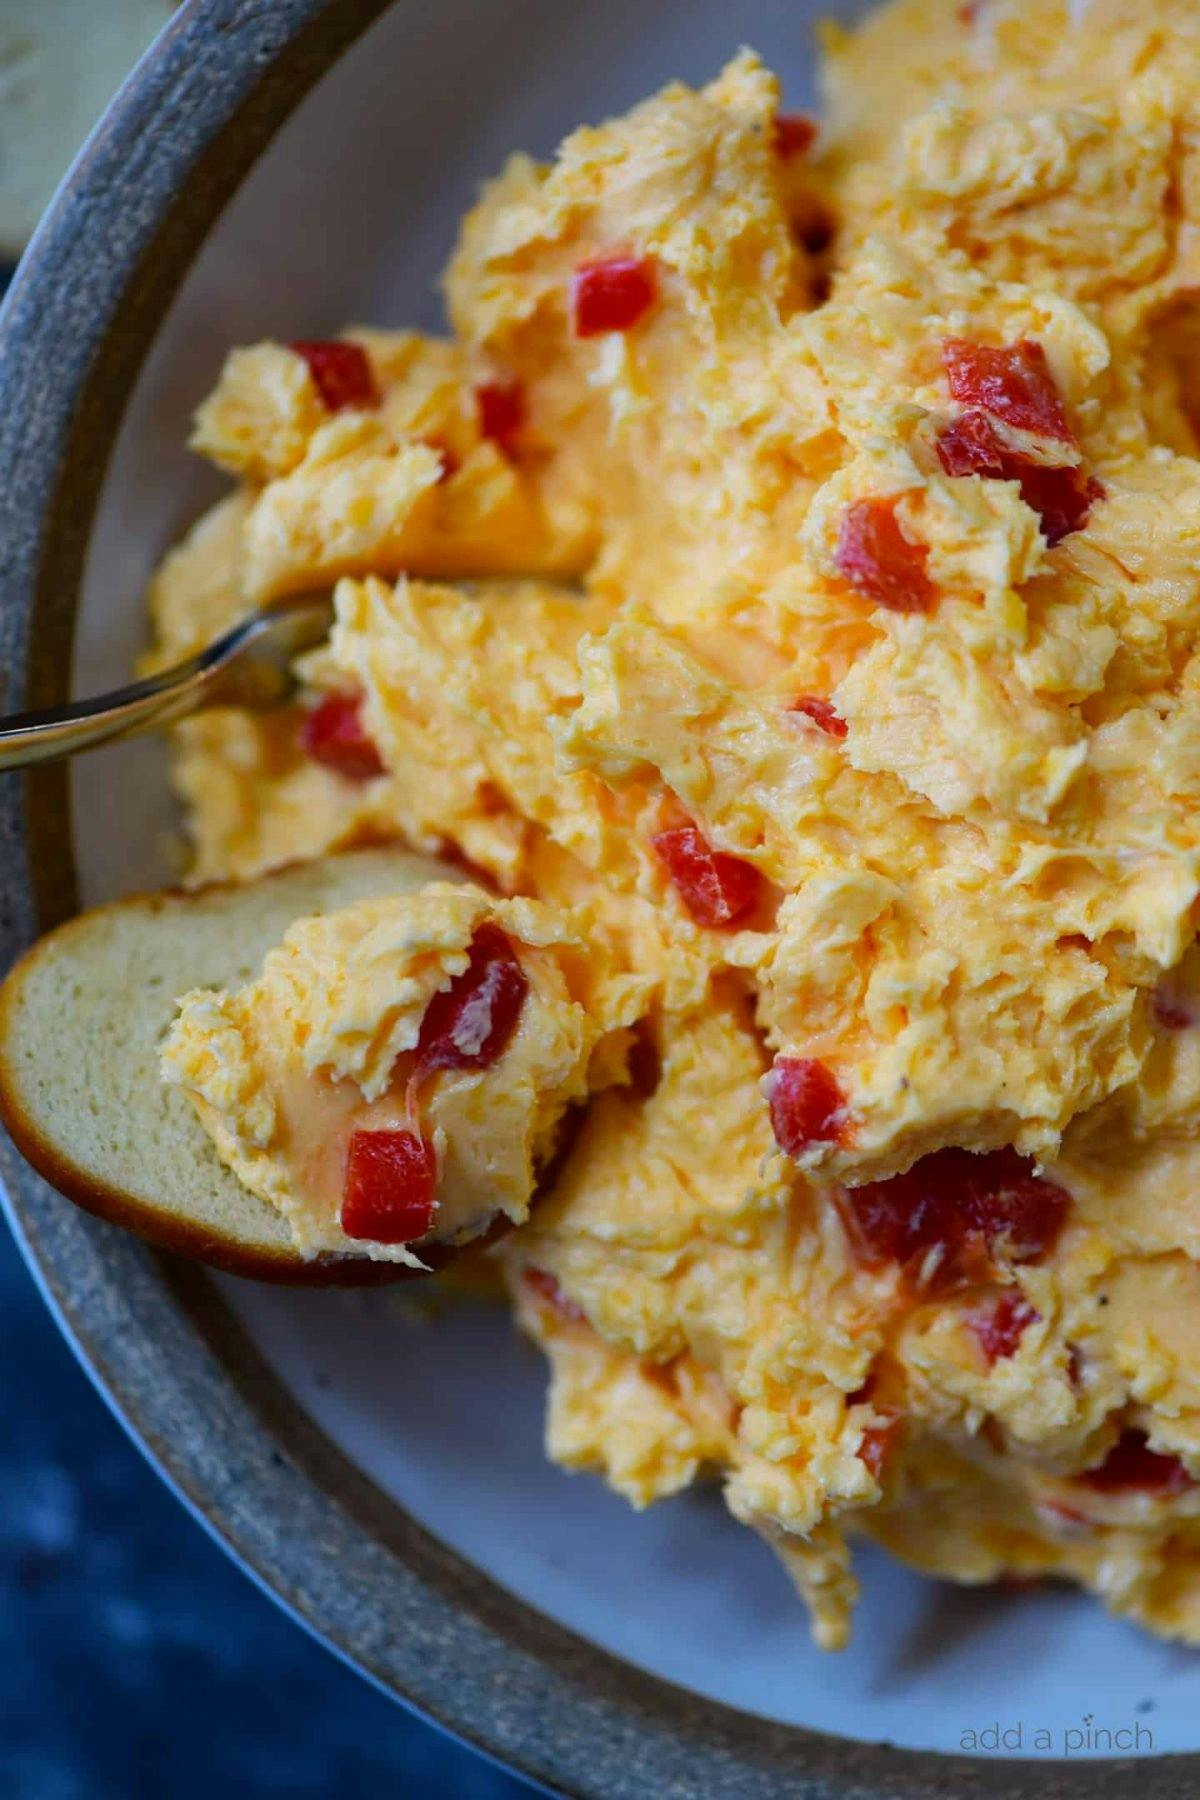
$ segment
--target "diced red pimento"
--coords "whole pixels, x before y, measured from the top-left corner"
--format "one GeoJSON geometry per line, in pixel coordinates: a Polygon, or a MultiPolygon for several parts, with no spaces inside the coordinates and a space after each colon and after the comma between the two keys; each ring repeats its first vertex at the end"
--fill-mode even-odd
{"type": "Polygon", "coordinates": [[[766,1079],[766,1089],[771,1122],[776,1141],[784,1153],[795,1160],[814,1144],[838,1142],[843,1134],[847,1113],[846,1100],[835,1076],[826,1064],[818,1059],[781,1056],[776,1059],[766,1079]]]}
{"type": "Polygon", "coordinates": [[[1077,1479],[1092,1490],[1103,1493],[1143,1491],[1163,1494],[1180,1492],[1192,1484],[1192,1477],[1179,1457],[1150,1449],[1146,1434],[1140,1430],[1130,1429],[1123,1432],[1101,1464],[1082,1473],[1077,1479]]]}
{"type": "Polygon", "coordinates": [[[808,151],[817,136],[818,126],[811,117],[801,114],[780,114],[775,118],[772,143],[775,152],[781,159],[786,160],[802,155],[808,151]]]}
{"type": "Polygon", "coordinates": [[[653,307],[657,296],[656,266],[649,257],[613,257],[583,263],[575,270],[570,287],[572,327],[576,337],[586,338],[611,332],[627,332],[653,307]]]}
{"type": "Polygon", "coordinates": [[[341,1224],[347,1236],[390,1244],[405,1244],[419,1240],[430,1231],[436,1208],[437,1164],[433,1146],[414,1131],[403,1129],[357,1130],[352,1133],[347,1158],[341,1224]]]}
{"type": "Polygon", "coordinates": [[[479,428],[483,438],[496,442],[506,453],[512,449],[526,419],[526,405],[524,391],[519,381],[514,380],[507,382],[493,382],[481,384],[475,391],[479,428]]]}
{"type": "Polygon", "coordinates": [[[359,344],[336,341],[294,341],[290,347],[305,360],[325,406],[333,413],[349,407],[370,408],[378,405],[380,397],[367,353],[359,344]]]}
{"type": "Polygon", "coordinates": [[[1017,1289],[1008,1289],[990,1307],[971,1313],[967,1320],[989,1366],[1014,1354],[1027,1327],[1042,1317],[1017,1289]]]}
{"type": "Polygon", "coordinates": [[[1011,456],[999,438],[988,414],[979,407],[966,409],[940,431],[936,444],[936,449],[943,471],[953,477],[963,477],[975,474],[999,478],[1017,479],[1016,475],[1004,476],[1005,456],[1011,456]]]}
{"type": "Polygon", "coordinates": [[[838,571],[856,591],[874,603],[899,612],[924,612],[933,609],[938,593],[926,571],[927,549],[905,537],[895,514],[896,497],[866,500],[853,503],[842,516],[834,559],[838,571]]]}
{"type": "Polygon", "coordinates": [[[375,778],[386,771],[377,747],[362,723],[362,695],[330,694],[306,715],[302,732],[303,748],[309,757],[352,781],[361,782],[375,778]]]}
{"type": "Polygon", "coordinates": [[[807,695],[798,697],[791,702],[789,710],[806,715],[826,734],[839,739],[846,739],[848,727],[829,700],[820,696],[807,695]]]}
{"type": "Polygon", "coordinates": [[[1024,502],[1039,514],[1046,543],[1052,547],[1086,523],[1092,504],[1106,495],[1101,484],[1077,466],[1044,466],[1009,448],[999,437],[986,411],[976,408],[966,410],[941,431],[935,447],[944,472],[955,477],[974,475],[1018,482],[1024,502]]]}
{"type": "Polygon", "coordinates": [[[762,877],[753,866],[739,858],[713,849],[693,824],[661,831],[652,837],[651,843],[694,921],[706,927],[719,928],[734,925],[757,905],[763,888],[762,877]]]}
{"type": "Polygon", "coordinates": [[[1093,505],[1106,497],[1106,490],[1098,480],[1078,467],[1054,467],[1027,463],[1014,474],[1020,484],[1022,500],[1040,516],[1042,532],[1049,547],[1053,547],[1086,523],[1093,505]]]}
{"type": "Polygon", "coordinates": [[[888,1415],[880,1425],[867,1427],[863,1432],[858,1452],[859,1457],[877,1482],[899,1431],[900,1421],[897,1417],[888,1415]]]}
{"type": "Polygon", "coordinates": [[[1077,441],[1066,417],[1064,406],[1041,344],[1028,338],[1008,347],[990,347],[957,337],[943,340],[942,358],[952,396],[965,406],[981,408],[1010,427],[1074,445],[1077,441]]]}
{"type": "Polygon", "coordinates": [[[971,1279],[985,1279],[998,1268],[1039,1260],[1052,1249],[1064,1225],[1071,1199],[1064,1189],[1034,1172],[1033,1161],[1009,1147],[982,1155],[951,1147],[925,1156],[902,1175],[838,1191],[839,1210],[860,1260],[870,1268],[895,1263],[912,1272],[919,1282],[943,1286],[971,1279]]]}
{"type": "Polygon", "coordinates": [[[439,1069],[488,1068],[503,1054],[517,1026],[529,988],[528,978],[507,935],[496,924],[486,921],[478,926],[471,943],[468,967],[432,999],[422,1020],[416,1054],[415,1079],[419,1081],[439,1069]]]}
{"type": "Polygon", "coordinates": [[[584,1322],[586,1316],[581,1308],[565,1293],[557,1279],[550,1272],[534,1267],[528,1266],[522,1270],[522,1282],[535,1293],[556,1313],[565,1320],[573,1322],[584,1322]]]}

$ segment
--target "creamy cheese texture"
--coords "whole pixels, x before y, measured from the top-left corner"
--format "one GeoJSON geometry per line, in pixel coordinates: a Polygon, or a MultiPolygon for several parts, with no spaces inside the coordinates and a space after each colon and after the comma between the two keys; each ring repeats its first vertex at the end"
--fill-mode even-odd
{"type": "MultiPolygon", "coordinates": [[[[184,996],[163,1049],[163,1077],[188,1092],[223,1156],[247,1187],[283,1212],[303,1253],[363,1251],[376,1258],[421,1266],[417,1250],[343,1229],[342,1206],[350,1138],[356,1131],[412,1131],[428,1142],[437,1164],[437,1205],[427,1240],[459,1243],[484,1234],[500,1215],[517,1224],[527,1219],[540,1172],[553,1159],[567,1108],[586,1097],[593,1057],[599,1083],[625,1069],[621,1011],[636,1011],[637,991],[606,979],[565,914],[523,897],[493,902],[477,886],[431,883],[416,894],[366,902],[296,923],[253,981],[234,993],[198,989],[184,996]],[[469,974],[473,944],[482,926],[501,934],[501,946],[519,965],[526,991],[500,1054],[485,1066],[441,1067],[422,1078],[417,1053],[430,1004],[469,974]]],[[[489,1032],[492,1010],[485,999],[461,1034],[468,1055],[489,1032]]]]}
{"type": "Polygon", "coordinates": [[[567,1467],[594,1470],[640,1507],[706,1473],[786,1563],[827,1646],[845,1642],[855,1594],[848,1541],[865,1532],[920,1568],[964,1581],[1063,1575],[1160,1633],[1200,1642],[1200,508],[1200,25],[1193,1],[898,0],[853,32],[824,30],[825,116],[811,145],[756,56],[743,50],[700,92],[675,84],[622,119],[573,133],[548,166],[517,155],[468,214],[444,281],[452,337],[351,329],[371,391],[332,405],[312,359],[282,341],[235,350],[198,416],[193,443],[237,484],[166,559],[151,589],[155,666],[188,654],[253,605],[336,582],[332,638],[304,664],[305,700],[272,716],[216,710],[177,728],[175,779],[187,809],[194,879],[249,878],[285,860],[383,836],[461,856],[494,898],[467,884],[298,926],[243,995],[187,997],[166,1054],[243,1180],[285,1208],[306,1248],[336,1243],[336,1219],[298,1207],[275,1141],[270,1084],[284,1067],[380,1106],[484,904],[540,970],[520,1061],[471,1076],[490,1106],[438,1129],[517,1225],[492,1252],[551,1368],[548,1450],[567,1467]],[[377,760],[354,768],[321,750],[313,722],[339,696],[377,760]],[[528,1212],[554,1119],[586,1099],[579,1131],[528,1212]]]}

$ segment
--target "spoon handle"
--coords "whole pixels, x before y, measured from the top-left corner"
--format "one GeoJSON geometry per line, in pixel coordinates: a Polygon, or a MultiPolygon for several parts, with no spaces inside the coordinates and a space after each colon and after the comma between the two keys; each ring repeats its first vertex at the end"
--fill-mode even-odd
{"type": "Polygon", "coordinates": [[[223,704],[259,709],[279,704],[294,691],[293,658],[325,640],[333,615],[330,595],[307,595],[282,602],[249,616],[193,658],[162,673],[101,696],[45,710],[0,717],[0,771],[18,769],[42,761],[64,757],[174,722],[203,706],[223,704]]]}

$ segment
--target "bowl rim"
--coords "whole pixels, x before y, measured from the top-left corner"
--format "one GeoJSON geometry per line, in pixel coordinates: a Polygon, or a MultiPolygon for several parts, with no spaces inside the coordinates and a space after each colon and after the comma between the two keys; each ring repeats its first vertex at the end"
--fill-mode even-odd
{"type": "MultiPolygon", "coordinates": [[[[385,1692],[543,1789],[606,1800],[660,1793],[764,1800],[785,1790],[809,1800],[935,1800],[935,1796],[1122,1800],[1135,1778],[1145,1800],[1172,1800],[1198,1785],[1200,1754],[1072,1762],[983,1760],[850,1740],[762,1719],[675,1686],[612,1655],[536,1611],[444,1545],[360,1472],[306,1415],[267,1366],[206,1275],[65,1204],[0,1135],[0,1188],[19,1245],[64,1334],[121,1423],[195,1517],[258,1584],[319,1640],[385,1692]]],[[[187,0],[126,81],[63,182],[22,261],[0,315],[0,536],[8,555],[0,609],[0,703],[9,708],[65,699],[84,557],[111,445],[153,336],[212,223],[288,114],[349,46],[396,0],[187,0]]],[[[77,910],[66,773],[45,768],[0,781],[0,970],[38,934],[77,910]]]]}

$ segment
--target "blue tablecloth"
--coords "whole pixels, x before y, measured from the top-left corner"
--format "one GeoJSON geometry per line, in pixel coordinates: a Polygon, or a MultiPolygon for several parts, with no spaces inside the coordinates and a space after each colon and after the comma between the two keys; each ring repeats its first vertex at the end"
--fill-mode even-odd
{"type": "Polygon", "coordinates": [[[347,1670],[274,1607],[213,1545],[143,1461],[78,1367],[41,1301],[6,1229],[0,1224],[0,1725],[0,1794],[9,1800],[256,1800],[259,1795],[292,1799],[519,1800],[533,1791],[408,1715],[347,1670]]]}

